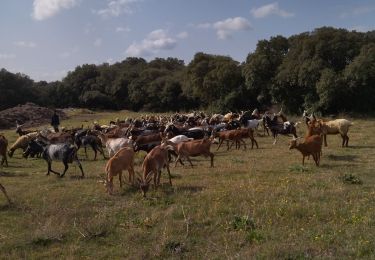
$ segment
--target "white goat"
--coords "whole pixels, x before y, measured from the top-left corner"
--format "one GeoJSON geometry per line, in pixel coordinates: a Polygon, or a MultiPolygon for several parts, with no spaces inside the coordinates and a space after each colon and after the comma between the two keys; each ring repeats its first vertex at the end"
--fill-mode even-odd
{"type": "Polygon", "coordinates": [[[99,132],[100,131],[95,131],[100,139],[103,145],[105,145],[106,148],[110,158],[122,148],[127,147],[133,148],[133,140],[126,138],[120,137],[122,138],[109,138],[105,135],[99,132]]]}
{"type": "Polygon", "coordinates": [[[175,144],[176,144],[187,141],[194,140],[194,138],[189,138],[184,135],[178,135],[174,137],[168,140],[172,142],[175,144]]]}

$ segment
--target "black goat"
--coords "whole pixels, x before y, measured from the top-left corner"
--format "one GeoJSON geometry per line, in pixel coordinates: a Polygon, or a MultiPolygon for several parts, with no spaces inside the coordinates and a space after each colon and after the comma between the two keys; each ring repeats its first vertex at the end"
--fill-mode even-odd
{"type": "Polygon", "coordinates": [[[190,130],[180,129],[173,124],[168,124],[170,125],[167,125],[164,131],[164,133],[168,133],[169,132],[173,133],[174,136],[179,135],[184,135],[188,137],[189,138],[199,139],[203,139],[204,137],[209,135],[210,134],[202,129],[198,129],[196,128],[192,130],[190,130]]]}
{"type": "Polygon", "coordinates": [[[268,115],[264,115],[263,118],[264,121],[266,126],[270,129],[274,138],[274,143],[272,144],[276,144],[277,141],[277,137],[279,134],[286,135],[292,134],[295,138],[297,138],[296,129],[296,125],[297,127],[298,123],[294,123],[289,121],[287,121],[283,123],[279,123],[276,115],[271,119],[268,115]]]}
{"type": "Polygon", "coordinates": [[[102,144],[100,140],[97,136],[92,135],[88,133],[88,130],[82,130],[80,131],[79,131],[75,134],[74,141],[77,146],[77,151],[79,150],[81,146],[83,146],[85,151],[86,158],[88,158],[87,151],[87,146],[90,146],[93,150],[95,154],[94,156],[94,160],[96,160],[97,156],[97,151],[103,155],[104,159],[106,159],[104,152],[102,148],[102,144]]]}

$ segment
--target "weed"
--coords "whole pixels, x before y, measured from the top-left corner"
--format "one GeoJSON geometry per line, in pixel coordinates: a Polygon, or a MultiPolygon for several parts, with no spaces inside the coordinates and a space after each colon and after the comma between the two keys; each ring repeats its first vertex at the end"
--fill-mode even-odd
{"type": "Polygon", "coordinates": [[[345,174],[342,176],[341,177],[342,181],[347,184],[355,184],[359,185],[363,184],[362,180],[358,177],[350,173],[349,174],[345,174]]]}

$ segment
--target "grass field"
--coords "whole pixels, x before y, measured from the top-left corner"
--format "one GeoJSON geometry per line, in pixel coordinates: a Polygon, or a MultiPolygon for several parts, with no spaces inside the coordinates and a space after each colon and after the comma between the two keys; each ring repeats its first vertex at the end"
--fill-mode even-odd
{"type": "MultiPolygon", "coordinates": [[[[352,258],[375,259],[375,119],[349,119],[355,123],[349,132],[349,148],[341,148],[341,137],[328,135],[328,147],[324,148],[320,167],[315,167],[311,158],[302,168],[302,156],[297,150],[288,151],[289,137],[281,137],[275,146],[271,137],[256,137],[260,148],[252,150],[231,150],[227,152],[225,147],[216,152],[216,144],[210,149],[215,153],[214,168],[209,168],[209,159],[198,157],[193,159],[194,168],[179,166],[171,169],[173,186],[169,187],[166,172],[162,172],[162,186],[156,191],[151,190],[145,200],[138,190],[125,186],[120,190],[118,179],[114,180],[115,196],[106,195],[103,184],[105,160],[99,156],[97,161],[92,161],[93,155],[90,150],[89,159],[82,161],[86,179],[77,178],[80,174],[78,167],[71,165],[63,180],[52,175],[46,176],[46,163],[40,159],[23,159],[19,150],[9,161],[9,167],[0,168],[0,180],[15,204],[8,206],[4,196],[0,193],[0,259],[69,258],[119,259],[162,258],[212,259],[233,258],[247,259],[251,258],[276,259],[332,258],[337,259],[352,258]]],[[[104,123],[117,117],[124,118],[128,113],[127,112],[91,114],[77,113],[70,119],[61,123],[66,126],[88,125],[94,120],[104,123]]],[[[11,144],[17,138],[13,131],[3,131],[11,144]]],[[[137,154],[135,170],[139,171],[144,154],[137,154]]],[[[61,171],[63,165],[56,162],[51,166],[61,171]]],[[[299,136],[305,133],[305,125],[299,127],[299,136]]],[[[79,158],[84,158],[82,151],[79,158]]]]}

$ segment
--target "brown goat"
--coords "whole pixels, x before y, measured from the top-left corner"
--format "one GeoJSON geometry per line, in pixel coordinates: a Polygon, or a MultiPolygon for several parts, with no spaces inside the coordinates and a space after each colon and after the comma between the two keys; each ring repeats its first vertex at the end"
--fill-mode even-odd
{"type": "Polygon", "coordinates": [[[254,137],[254,130],[250,128],[243,128],[238,130],[241,134],[241,137],[244,138],[250,138],[252,143],[252,147],[251,147],[253,150],[254,143],[258,149],[258,144],[254,137]]]}
{"type": "Polygon", "coordinates": [[[306,138],[304,143],[297,143],[298,139],[294,139],[290,141],[290,144],[289,149],[294,149],[294,148],[300,151],[303,157],[302,159],[302,163],[304,166],[304,161],[306,156],[312,155],[316,165],[319,166],[322,146],[322,140],[321,136],[317,135],[313,135],[311,136],[306,138]]]}
{"type": "Polygon", "coordinates": [[[135,142],[137,145],[141,145],[154,142],[161,141],[163,137],[161,132],[157,134],[141,135],[136,137],[135,142]]]}
{"type": "Polygon", "coordinates": [[[172,146],[165,143],[161,143],[163,144],[157,146],[150,151],[146,156],[144,160],[142,165],[143,173],[143,179],[138,179],[143,196],[145,196],[148,189],[151,178],[150,176],[153,176],[154,184],[155,189],[160,183],[161,171],[165,166],[167,170],[169,178],[169,182],[172,187],[171,176],[169,166],[168,154],[168,150],[173,150],[172,146]]]}
{"type": "Polygon", "coordinates": [[[241,142],[243,143],[245,151],[246,149],[246,144],[244,140],[242,139],[243,137],[243,132],[240,130],[236,130],[238,129],[234,130],[222,131],[213,133],[213,134],[214,137],[218,137],[220,141],[218,146],[217,149],[218,151],[224,141],[227,141],[227,150],[229,150],[232,145],[230,147],[229,145],[229,141],[235,142],[237,148],[239,149],[240,147],[241,142]]]}
{"type": "Polygon", "coordinates": [[[181,159],[185,157],[189,162],[192,167],[193,167],[193,165],[189,157],[191,156],[193,157],[197,156],[202,155],[205,157],[210,157],[211,161],[211,167],[214,167],[213,158],[214,160],[214,154],[210,152],[210,148],[212,143],[212,139],[210,138],[205,137],[204,139],[187,141],[176,144],[167,141],[167,144],[171,144],[178,155],[175,162],[175,167],[177,166],[177,162],[181,160],[181,159]]]}
{"type": "Polygon", "coordinates": [[[113,177],[119,174],[120,187],[122,187],[122,170],[128,170],[129,174],[129,182],[132,183],[134,182],[134,157],[135,153],[132,148],[124,147],[117,152],[114,156],[109,159],[105,167],[106,176],[105,185],[109,194],[113,194],[113,177]]]}
{"type": "Polygon", "coordinates": [[[6,136],[0,135],[0,155],[2,158],[1,164],[0,165],[3,165],[5,161],[5,164],[8,168],[7,153],[8,142],[7,139],[4,137],[6,136]]]}

